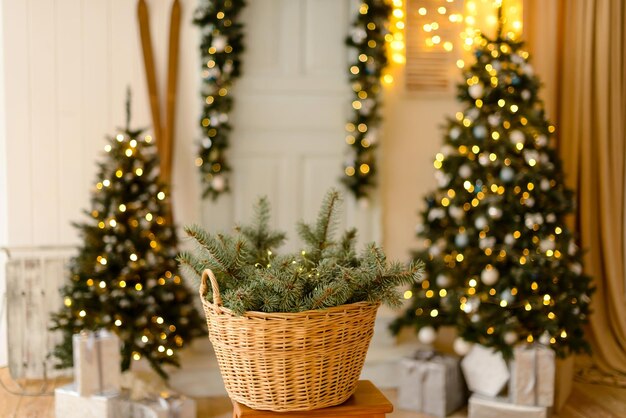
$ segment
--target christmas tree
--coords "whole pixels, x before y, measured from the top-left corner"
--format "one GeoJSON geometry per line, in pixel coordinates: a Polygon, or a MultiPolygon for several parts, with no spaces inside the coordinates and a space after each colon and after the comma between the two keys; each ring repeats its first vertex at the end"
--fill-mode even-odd
{"type": "Polygon", "coordinates": [[[470,341],[493,347],[510,357],[512,346],[519,341],[536,342],[551,346],[560,356],[587,349],[582,327],[589,317],[590,279],[582,273],[581,252],[565,222],[566,215],[572,211],[572,191],[565,187],[562,166],[550,140],[556,128],[547,121],[538,94],[540,85],[521,43],[504,37],[500,32],[494,40],[483,37],[475,53],[476,62],[463,73],[464,81],[458,87],[458,99],[466,106],[448,121],[443,146],[434,163],[438,188],[427,197],[418,234],[424,241],[425,250],[416,253],[416,257],[427,260],[427,277],[404,295],[410,301],[406,312],[393,323],[392,328],[397,333],[403,326],[413,326],[420,331],[420,339],[428,341],[436,328],[445,325],[456,326],[459,336],[454,348],[462,355],[468,350],[470,341]]]}
{"type": "Polygon", "coordinates": [[[143,135],[141,130],[132,130],[128,126],[105,145],[106,159],[99,164],[98,176],[87,221],[75,224],[83,240],[78,253],[70,262],[70,282],[61,289],[65,307],[53,316],[53,329],[61,330],[64,338],[54,351],[61,368],[72,366],[72,335],[83,330],[107,329],[117,334],[122,342],[122,370],[129,369],[131,359],[145,357],[161,376],[167,377],[162,366],[166,364],[178,365],[177,351],[201,330],[202,322],[193,305],[192,296],[176,272],[177,236],[171,221],[168,189],[159,179],[159,160],[151,137],[143,135]]]}

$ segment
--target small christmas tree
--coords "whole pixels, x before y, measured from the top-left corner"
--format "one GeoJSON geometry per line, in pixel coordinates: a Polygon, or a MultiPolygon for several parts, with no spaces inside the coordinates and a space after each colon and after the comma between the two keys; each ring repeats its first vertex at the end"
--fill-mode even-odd
{"type": "Polygon", "coordinates": [[[53,317],[53,329],[61,330],[65,339],[55,348],[54,354],[60,361],[60,368],[72,367],[72,335],[83,330],[107,329],[117,334],[122,342],[122,370],[129,369],[131,358],[137,360],[144,356],[161,376],[166,377],[162,365],[167,364],[179,365],[176,352],[201,330],[202,321],[193,305],[192,296],[176,273],[177,236],[170,219],[168,189],[159,179],[159,161],[151,137],[142,135],[142,130],[130,130],[127,119],[127,127],[109,141],[105,148],[107,158],[99,164],[98,179],[92,198],[91,210],[85,213],[91,218],[85,222],[76,224],[84,241],[77,256],[71,260],[69,283],[61,289],[65,307],[53,317]]]}
{"type": "Polygon", "coordinates": [[[539,82],[520,43],[499,35],[495,40],[484,38],[475,53],[476,61],[464,74],[464,82],[458,86],[458,99],[467,106],[448,121],[444,144],[434,163],[438,188],[426,198],[427,207],[422,214],[423,222],[418,231],[427,248],[415,256],[427,260],[427,278],[404,295],[411,300],[407,310],[391,327],[396,332],[404,326],[414,326],[428,340],[434,329],[445,324],[457,327],[460,338],[455,346],[460,355],[470,347],[463,340],[494,347],[510,357],[512,345],[519,341],[539,341],[563,355],[589,348],[583,337],[583,324],[587,321],[591,291],[589,278],[582,273],[581,254],[565,222],[566,215],[572,211],[572,192],[565,187],[560,160],[549,141],[556,128],[546,120],[542,103],[538,97],[539,82]]]}

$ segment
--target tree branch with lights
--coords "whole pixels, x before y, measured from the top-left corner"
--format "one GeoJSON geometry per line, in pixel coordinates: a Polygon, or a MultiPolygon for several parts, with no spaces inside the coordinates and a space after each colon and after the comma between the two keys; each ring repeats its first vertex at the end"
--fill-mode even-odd
{"type": "Polygon", "coordinates": [[[202,0],[195,14],[194,23],[201,28],[201,37],[200,48],[202,67],[202,89],[203,111],[199,122],[203,136],[200,141],[195,163],[200,169],[203,186],[203,196],[215,199],[223,193],[229,190],[229,173],[231,169],[226,156],[229,145],[229,138],[232,128],[229,121],[229,116],[233,106],[232,88],[234,80],[241,75],[241,55],[244,49],[243,42],[243,25],[237,20],[245,5],[244,0],[202,0]]]}
{"type": "Polygon", "coordinates": [[[357,199],[367,198],[376,184],[377,165],[375,152],[379,138],[381,96],[382,92],[381,79],[387,63],[386,41],[390,35],[388,26],[391,7],[386,0],[364,0],[361,4],[350,29],[346,44],[353,50],[355,59],[349,64],[349,77],[354,96],[351,104],[352,114],[346,126],[347,133],[346,142],[349,147],[349,154],[344,164],[344,174],[341,180],[357,199]]]}

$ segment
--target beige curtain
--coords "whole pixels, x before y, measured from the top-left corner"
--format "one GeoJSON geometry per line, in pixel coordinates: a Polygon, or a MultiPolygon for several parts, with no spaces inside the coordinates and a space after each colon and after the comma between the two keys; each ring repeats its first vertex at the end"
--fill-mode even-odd
{"type": "Polygon", "coordinates": [[[592,299],[593,312],[590,318],[589,335],[593,350],[593,363],[604,372],[619,375],[626,373],[626,288],[624,221],[625,217],[626,161],[626,6],[623,0],[560,0],[559,21],[559,53],[557,70],[560,74],[557,92],[557,126],[560,130],[559,145],[569,186],[577,192],[577,210],[574,227],[580,233],[580,243],[585,252],[584,260],[586,273],[592,276],[596,291],[592,299]]]}

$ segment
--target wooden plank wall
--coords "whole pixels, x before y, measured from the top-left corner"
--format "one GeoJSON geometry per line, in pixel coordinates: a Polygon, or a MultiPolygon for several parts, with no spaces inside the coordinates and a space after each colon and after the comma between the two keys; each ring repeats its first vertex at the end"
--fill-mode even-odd
{"type": "MultiPolygon", "coordinates": [[[[81,218],[81,210],[88,205],[89,195],[95,183],[95,161],[101,154],[105,135],[115,134],[115,128],[125,123],[124,99],[126,86],[133,88],[133,120],[135,126],[150,127],[150,121],[135,16],[135,2],[124,0],[24,0],[3,3],[3,40],[5,77],[7,172],[8,219],[7,244],[14,246],[69,244],[77,243],[77,236],[69,221],[81,218]]],[[[193,147],[198,101],[194,82],[189,90],[181,93],[178,124],[179,154],[193,147]]],[[[163,85],[169,9],[169,2],[150,1],[151,19],[159,78],[163,85]]],[[[181,64],[181,77],[196,80],[196,32],[190,23],[195,0],[183,1],[184,11],[181,44],[195,53],[185,55],[181,64]]],[[[195,198],[178,212],[192,219],[196,217],[198,204],[195,198]]],[[[197,196],[194,181],[185,182],[184,193],[197,196]]]]}

